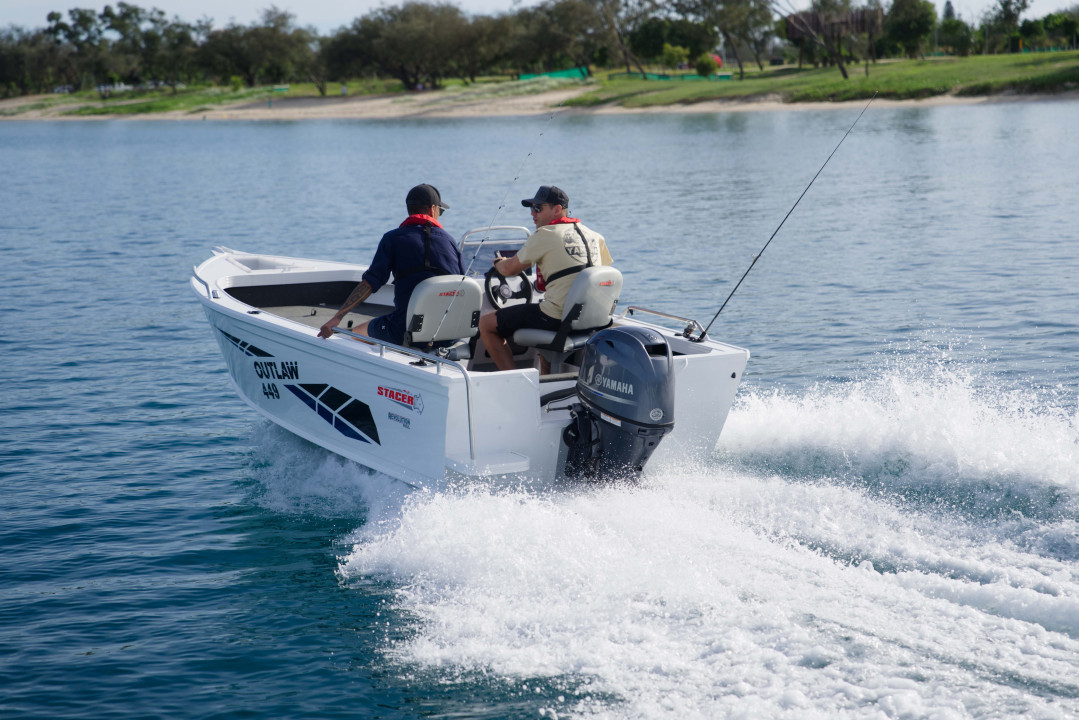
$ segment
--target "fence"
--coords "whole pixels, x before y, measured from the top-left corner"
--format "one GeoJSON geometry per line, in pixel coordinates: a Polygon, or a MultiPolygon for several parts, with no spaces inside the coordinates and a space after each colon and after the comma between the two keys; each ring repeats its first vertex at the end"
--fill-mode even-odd
{"type": "Polygon", "coordinates": [[[608,79],[621,78],[627,78],[655,80],[704,81],[731,80],[733,76],[729,73],[718,73],[705,77],[695,74],[669,74],[630,72],[608,73],[608,79]]]}

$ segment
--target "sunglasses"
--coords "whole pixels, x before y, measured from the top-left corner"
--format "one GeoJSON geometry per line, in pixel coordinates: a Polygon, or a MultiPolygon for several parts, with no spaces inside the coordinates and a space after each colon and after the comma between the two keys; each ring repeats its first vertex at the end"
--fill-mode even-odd
{"type": "Polygon", "coordinates": [[[533,215],[541,211],[545,204],[539,204],[530,206],[530,211],[533,215]]]}

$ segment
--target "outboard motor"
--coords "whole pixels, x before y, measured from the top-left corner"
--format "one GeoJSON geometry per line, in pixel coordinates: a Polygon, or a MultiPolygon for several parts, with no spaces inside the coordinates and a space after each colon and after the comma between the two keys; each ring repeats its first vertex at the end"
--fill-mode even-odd
{"type": "Polygon", "coordinates": [[[617,327],[599,331],[585,344],[576,390],[581,402],[571,406],[572,423],[563,430],[563,439],[568,449],[565,474],[575,478],[637,478],[661,439],[674,428],[674,383],[671,349],[661,334],[651,329],[639,327],[617,327]]]}

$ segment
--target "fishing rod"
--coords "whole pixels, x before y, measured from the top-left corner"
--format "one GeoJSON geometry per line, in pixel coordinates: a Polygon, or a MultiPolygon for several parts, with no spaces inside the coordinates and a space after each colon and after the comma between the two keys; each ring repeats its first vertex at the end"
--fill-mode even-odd
{"type": "Polygon", "coordinates": [[[705,339],[707,332],[753,268],[757,261],[762,255],[818,177],[838,150],[878,94],[874,92],[868,103],[859,114],[830,154],[816,173],[757,255],[753,257],[752,262],[707,326],[702,331],[698,338],[688,338],[695,342],[701,342],[705,339]]]}
{"type": "Polygon", "coordinates": [[[552,109],[540,131],[533,141],[531,148],[523,158],[513,178],[506,188],[502,200],[498,206],[469,263],[461,280],[458,284],[454,293],[439,319],[436,329],[436,334],[441,328],[460,292],[460,288],[469,276],[475,261],[479,258],[481,249],[490,236],[491,229],[495,227],[495,223],[505,207],[510,193],[518,180],[525,165],[534,154],[540,141],[559,112],[563,108],[564,100],[552,109]]]}

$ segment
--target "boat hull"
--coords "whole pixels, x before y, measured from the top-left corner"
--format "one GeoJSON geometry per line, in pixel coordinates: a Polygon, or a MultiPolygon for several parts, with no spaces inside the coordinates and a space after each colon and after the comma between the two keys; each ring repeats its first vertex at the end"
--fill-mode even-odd
{"type": "MultiPolygon", "coordinates": [[[[532,367],[503,372],[475,371],[462,364],[434,358],[403,348],[362,342],[345,333],[325,340],[317,336],[319,305],[304,310],[306,322],[241,301],[277,288],[308,295],[319,279],[348,287],[346,280],[358,280],[364,267],[285,258],[228,255],[217,255],[197,268],[191,283],[202,304],[237,393],[254,409],[285,429],[328,450],[416,486],[437,486],[462,476],[548,483],[558,478],[567,458],[561,431],[569,424],[572,399],[543,403],[542,398],[574,387],[575,378],[544,378],[532,367]]],[[[663,329],[672,350],[675,381],[675,427],[653,455],[650,467],[712,453],[749,358],[746,350],[710,341],[695,343],[663,329]]],[[[615,323],[646,324],[620,316],[615,323]]]]}

